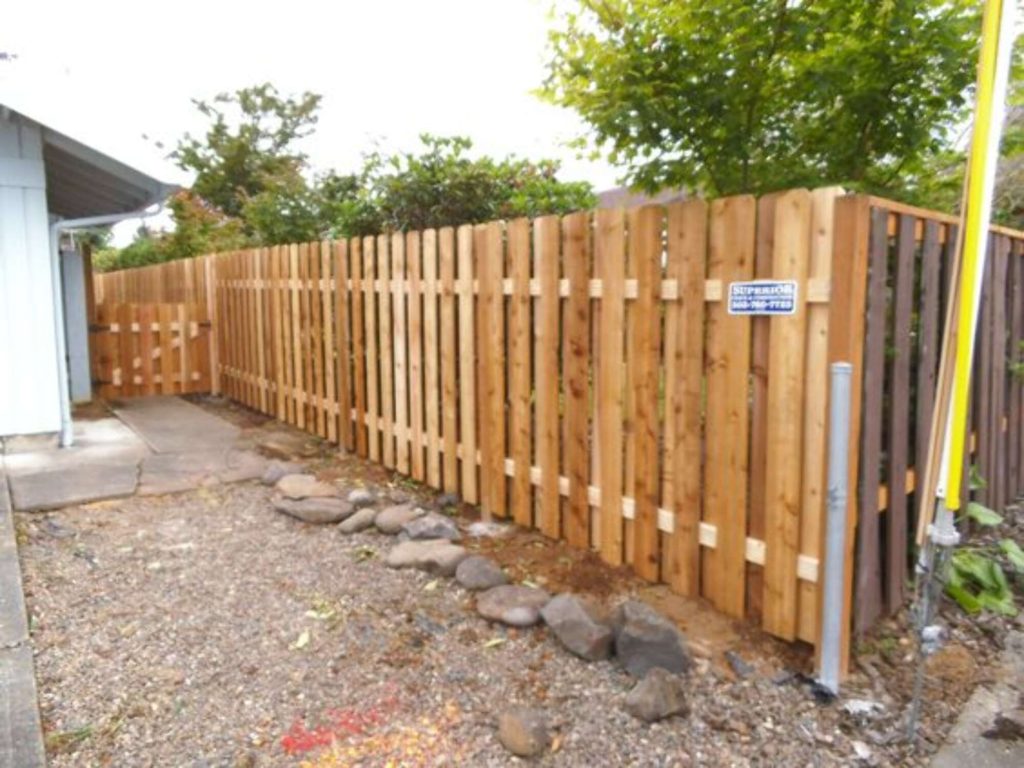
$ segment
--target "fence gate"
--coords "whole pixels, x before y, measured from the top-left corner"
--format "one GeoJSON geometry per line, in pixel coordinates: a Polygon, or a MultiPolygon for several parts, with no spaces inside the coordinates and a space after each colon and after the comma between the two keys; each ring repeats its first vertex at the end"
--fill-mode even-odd
{"type": "Polygon", "coordinates": [[[96,305],[94,322],[90,327],[90,355],[94,389],[100,398],[117,398],[161,394],[183,394],[210,391],[210,324],[205,305],[180,303],[118,303],[104,302],[96,305]]]}

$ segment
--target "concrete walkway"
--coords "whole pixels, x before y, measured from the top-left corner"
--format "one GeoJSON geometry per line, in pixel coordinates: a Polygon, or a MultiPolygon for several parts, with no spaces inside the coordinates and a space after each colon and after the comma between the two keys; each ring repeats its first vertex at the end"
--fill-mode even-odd
{"type": "Polygon", "coordinates": [[[135,494],[160,494],[184,491],[201,485],[242,480],[261,476],[266,461],[257,454],[234,447],[241,433],[237,428],[197,406],[176,397],[150,397],[126,401],[114,409],[115,417],[76,422],[74,446],[66,449],[47,448],[4,455],[2,468],[9,480],[14,508],[19,511],[46,510],[135,494]]]}
{"type": "Polygon", "coordinates": [[[113,410],[116,416],[75,422],[75,444],[66,450],[48,446],[0,454],[0,768],[40,768],[46,764],[34,674],[33,656],[22,586],[12,511],[41,511],[136,494],[161,494],[188,490],[204,485],[261,477],[267,462],[258,454],[236,447],[241,430],[199,407],[177,397],[152,397],[127,401],[113,410]]]}
{"type": "Polygon", "coordinates": [[[0,473],[0,767],[39,768],[46,766],[34,673],[33,653],[29,637],[26,607],[24,601],[15,535],[5,478],[0,473]]]}

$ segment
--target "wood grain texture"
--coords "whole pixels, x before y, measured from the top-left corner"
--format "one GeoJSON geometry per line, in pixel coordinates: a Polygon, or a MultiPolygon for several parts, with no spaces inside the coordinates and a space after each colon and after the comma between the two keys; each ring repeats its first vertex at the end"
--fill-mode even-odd
{"type": "Polygon", "coordinates": [[[534,386],[536,401],[536,431],[535,438],[536,460],[541,472],[541,482],[538,494],[538,528],[547,535],[557,539],[561,533],[561,496],[559,490],[559,398],[559,335],[560,222],[557,217],[547,216],[534,220],[534,270],[539,286],[534,325],[534,386]]]}
{"type": "Polygon", "coordinates": [[[703,447],[702,435],[704,383],[704,285],[706,267],[708,206],[702,199],[669,205],[667,212],[667,275],[680,283],[680,302],[675,312],[666,314],[666,379],[674,383],[667,391],[667,413],[671,426],[667,434],[666,460],[671,466],[671,507],[674,525],[666,546],[665,579],[677,592],[689,596],[697,596],[700,589],[700,557],[699,532],[702,502],[701,470],[703,447]],[[669,331],[674,331],[670,343],[669,331]]]}
{"type": "Polygon", "coordinates": [[[656,581],[660,574],[660,541],[657,516],[660,486],[659,457],[659,368],[661,353],[661,322],[660,303],[663,209],[659,206],[645,206],[631,211],[629,244],[637,276],[637,295],[631,344],[635,357],[633,392],[635,400],[635,420],[634,425],[636,464],[633,481],[634,515],[634,551],[632,563],[637,574],[650,581],[656,581]]]}
{"type": "Polygon", "coordinates": [[[406,236],[407,283],[408,347],[408,377],[409,429],[410,473],[415,480],[424,481],[426,476],[424,436],[423,324],[422,297],[422,259],[419,232],[408,232],[406,236]]]}
{"type": "MultiPolygon", "coordinates": [[[[768,445],[765,478],[765,541],[766,547],[763,625],[771,633],[789,640],[795,639],[797,627],[797,557],[799,553],[802,492],[802,464],[794,459],[803,456],[805,397],[804,367],[808,320],[805,291],[798,291],[794,315],[773,317],[769,350],[767,435],[768,445]]],[[[805,285],[810,261],[811,197],[805,189],[782,194],[776,201],[773,259],[773,278],[795,280],[799,286],[805,285]]]]}
{"type": "Polygon", "coordinates": [[[441,488],[441,422],[440,399],[441,392],[440,373],[438,312],[440,287],[438,273],[437,232],[431,229],[423,233],[422,257],[423,269],[423,338],[424,401],[426,433],[426,483],[434,488],[441,488]]]}
{"type": "Polygon", "coordinates": [[[508,247],[510,271],[512,283],[511,312],[509,331],[510,400],[510,446],[514,467],[511,489],[511,514],[516,523],[526,527],[533,526],[533,488],[530,476],[532,461],[532,406],[531,354],[532,324],[530,286],[531,269],[530,224],[529,219],[518,219],[508,223],[508,247]]]}
{"type": "Polygon", "coordinates": [[[459,406],[458,373],[459,358],[456,310],[456,262],[454,230],[449,226],[438,231],[441,291],[441,353],[442,403],[441,407],[444,454],[443,461],[443,488],[446,492],[455,493],[459,492],[458,441],[458,425],[459,406]]]}
{"type": "Polygon", "coordinates": [[[622,516],[624,383],[623,370],[625,306],[625,236],[624,215],[622,209],[603,209],[596,212],[595,255],[595,268],[602,282],[600,325],[600,348],[597,405],[601,481],[600,552],[602,559],[614,566],[623,563],[623,520],[622,516]]]}
{"type": "Polygon", "coordinates": [[[476,359],[476,322],[475,299],[473,290],[474,272],[474,244],[473,229],[471,225],[464,225],[458,228],[457,237],[459,345],[459,403],[461,450],[460,455],[460,471],[462,494],[465,501],[472,504],[479,503],[478,469],[476,460],[477,446],[476,359]]]}
{"type": "MultiPolygon", "coordinates": [[[[707,441],[704,482],[704,521],[717,527],[717,546],[703,554],[702,593],[718,608],[731,616],[743,617],[744,597],[749,417],[747,405],[751,331],[749,318],[729,316],[724,302],[716,302],[707,309],[707,381],[706,434],[717,436],[707,441]]],[[[750,195],[718,199],[711,204],[708,269],[708,277],[727,283],[752,279],[754,269],[756,201],[750,195]]]]}
{"type": "Polygon", "coordinates": [[[378,288],[380,335],[380,397],[382,420],[382,461],[385,467],[408,473],[408,443],[395,433],[402,434],[407,424],[405,389],[406,365],[404,336],[405,328],[404,295],[396,285],[404,276],[404,240],[399,233],[392,236],[382,235],[377,237],[378,288]]]}
{"type": "Polygon", "coordinates": [[[588,383],[590,367],[590,303],[589,292],[590,260],[590,216],[584,212],[565,216],[562,222],[562,260],[565,277],[569,282],[569,294],[564,308],[563,331],[563,372],[565,396],[564,463],[569,482],[568,500],[563,526],[566,539],[571,546],[586,548],[590,542],[589,469],[589,421],[590,395],[588,383]]]}

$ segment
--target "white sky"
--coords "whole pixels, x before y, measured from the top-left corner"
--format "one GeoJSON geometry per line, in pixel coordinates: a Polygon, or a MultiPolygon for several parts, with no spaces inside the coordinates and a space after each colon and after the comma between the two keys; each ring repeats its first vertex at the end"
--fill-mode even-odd
{"type": "MultiPolygon", "coordinates": [[[[201,132],[203,123],[189,101],[269,80],[285,94],[309,90],[324,95],[317,132],[303,145],[315,169],[353,170],[376,138],[388,149],[413,149],[421,132],[469,135],[480,153],[556,158],[563,162],[562,178],[591,181],[599,191],[615,185],[617,172],[605,163],[578,159],[565,143],[584,130],[575,114],[542,102],[530,93],[543,81],[549,0],[374,0],[359,2],[181,0],[160,4],[106,0],[26,0],[7,4],[0,27],[0,51],[18,55],[13,63],[0,62],[0,99],[75,138],[168,182],[189,182],[152,142],[159,139],[169,146],[186,131],[201,132]]],[[[123,244],[138,222],[120,226],[117,239],[123,244]]]]}

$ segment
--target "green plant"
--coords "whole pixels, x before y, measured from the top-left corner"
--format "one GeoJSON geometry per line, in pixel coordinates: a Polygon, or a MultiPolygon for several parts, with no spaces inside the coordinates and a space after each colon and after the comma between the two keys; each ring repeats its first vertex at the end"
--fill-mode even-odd
{"type": "MultiPolygon", "coordinates": [[[[1007,616],[1018,614],[1013,592],[1003,564],[1019,574],[1024,574],[1024,552],[1013,539],[1003,538],[994,544],[960,547],[952,554],[946,576],[945,591],[966,613],[975,614],[988,610],[1007,616]]],[[[980,526],[991,528],[998,526],[1004,522],[1002,516],[978,502],[969,502],[965,515],[980,526]]]]}

